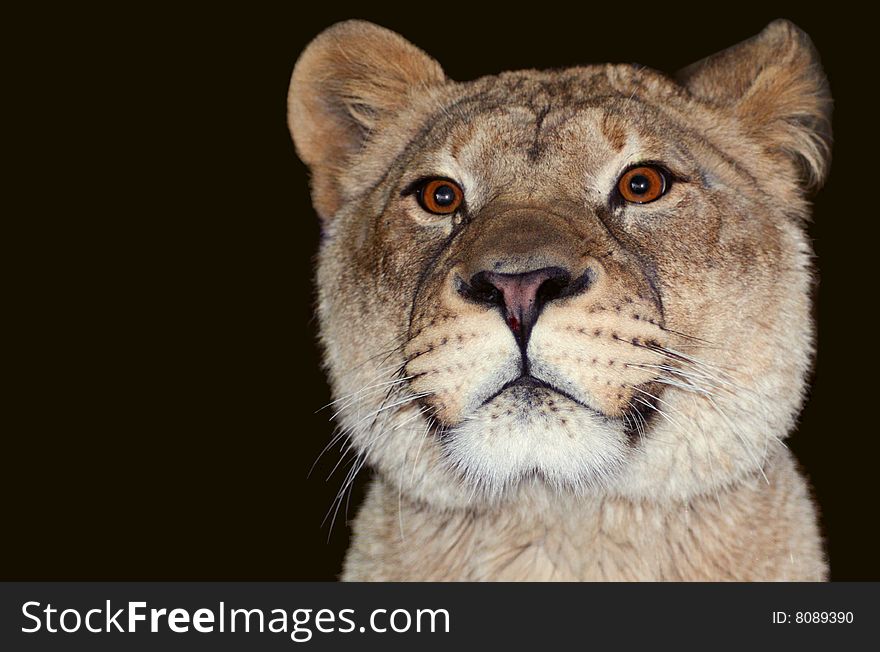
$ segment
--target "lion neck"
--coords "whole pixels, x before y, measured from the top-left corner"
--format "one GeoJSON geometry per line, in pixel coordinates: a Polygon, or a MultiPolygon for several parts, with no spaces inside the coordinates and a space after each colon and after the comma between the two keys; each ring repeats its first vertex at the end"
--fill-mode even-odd
{"type": "Polygon", "coordinates": [[[802,490],[787,454],[765,472],[715,494],[682,501],[655,502],[604,496],[558,497],[552,502],[542,495],[487,509],[443,510],[409,500],[378,477],[356,522],[355,541],[346,563],[344,579],[552,581],[557,580],[692,580],[821,579],[824,573],[819,550],[808,544],[814,537],[797,536],[791,531],[796,525],[802,490]]]}

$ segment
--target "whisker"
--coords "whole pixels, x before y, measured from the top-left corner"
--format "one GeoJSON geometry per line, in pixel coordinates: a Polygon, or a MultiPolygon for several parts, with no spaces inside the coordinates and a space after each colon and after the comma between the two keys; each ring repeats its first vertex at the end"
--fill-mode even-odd
{"type": "Polygon", "coordinates": [[[744,450],[751,456],[753,461],[757,466],[766,483],[769,485],[769,480],[763,470],[763,466],[762,461],[755,456],[755,452],[753,448],[743,436],[739,429],[729,418],[717,404],[712,397],[708,396],[707,399],[719,415],[728,425],[743,445],[744,450]]]}
{"type": "Polygon", "coordinates": [[[393,408],[409,403],[418,399],[432,395],[433,392],[426,391],[413,394],[401,400],[388,405],[381,407],[369,416],[373,416],[393,408]]]}
{"type": "Polygon", "coordinates": [[[340,427],[338,427],[334,433],[333,437],[331,439],[318,455],[308,471],[307,478],[311,477],[312,472],[324,454],[338,442],[345,437],[349,437],[348,429],[340,427]]]}
{"type": "MultiPolygon", "coordinates": [[[[414,478],[421,450],[424,443],[427,440],[434,425],[434,420],[433,415],[428,414],[426,421],[426,426],[414,459],[412,472],[410,480],[411,486],[414,482],[414,478]]],[[[433,407],[430,411],[437,411],[433,407]]]]}
{"type": "Polygon", "coordinates": [[[402,384],[408,381],[410,379],[402,379],[400,380],[388,381],[387,383],[383,383],[382,386],[376,387],[362,395],[361,396],[352,398],[342,405],[330,416],[328,420],[331,421],[335,420],[343,411],[351,405],[359,401],[362,401],[367,398],[386,391],[386,386],[393,386],[402,384]]]}
{"type": "Polygon", "coordinates": [[[645,345],[645,348],[652,350],[662,355],[698,366],[708,369],[716,369],[722,372],[733,371],[729,368],[699,360],[687,354],[669,347],[653,345],[645,345]]]}
{"type": "MultiPolygon", "coordinates": [[[[398,481],[398,523],[401,542],[405,541],[403,521],[402,501],[403,485],[403,478],[410,446],[407,446],[403,459],[400,465],[400,475],[398,481]]],[[[421,417],[428,407],[424,406],[413,416],[402,423],[404,424],[409,423],[415,418],[421,417]]],[[[392,430],[397,430],[403,424],[399,424],[392,430]]]]}
{"type": "Polygon", "coordinates": [[[385,343],[387,344],[403,339],[404,341],[390,349],[384,350],[367,358],[355,366],[350,369],[350,371],[355,371],[375,359],[384,355],[386,357],[380,362],[384,363],[385,360],[396,352],[401,351],[410,343],[411,339],[404,333],[393,338],[385,343]]]}
{"type": "Polygon", "coordinates": [[[711,396],[711,392],[701,387],[696,386],[690,383],[684,383],[665,377],[658,377],[653,380],[659,383],[702,395],[711,396]]]}
{"type": "Polygon", "coordinates": [[[688,340],[698,342],[713,348],[723,349],[725,347],[722,347],[716,343],[691,335],[672,329],[662,325],[657,326],[663,331],[688,340]]]}
{"type": "MultiPolygon", "coordinates": [[[[322,411],[336,404],[357,396],[369,390],[382,387],[393,384],[407,381],[415,377],[413,376],[410,376],[402,378],[397,378],[390,380],[386,380],[382,382],[378,382],[365,386],[360,389],[329,402],[316,410],[315,413],[322,411]]],[[[386,377],[384,374],[380,377],[386,377]]]]}
{"type": "Polygon", "coordinates": [[[736,390],[752,391],[729,380],[724,379],[706,372],[699,371],[687,370],[669,365],[658,365],[639,363],[625,363],[625,366],[636,368],[651,369],[655,369],[679,376],[684,378],[704,380],[708,382],[715,388],[724,391],[730,391],[727,387],[738,389],[736,390]]]}

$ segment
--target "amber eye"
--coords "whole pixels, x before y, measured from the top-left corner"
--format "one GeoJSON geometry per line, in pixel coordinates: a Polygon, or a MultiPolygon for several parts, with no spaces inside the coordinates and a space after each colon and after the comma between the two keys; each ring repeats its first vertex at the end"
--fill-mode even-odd
{"type": "Polygon", "coordinates": [[[463,192],[459,185],[449,179],[429,179],[422,184],[418,190],[417,197],[422,208],[431,213],[444,215],[454,213],[461,206],[463,199],[463,192]]]}
{"type": "Polygon", "coordinates": [[[639,166],[631,169],[623,174],[618,183],[618,189],[621,196],[628,202],[643,204],[656,200],[666,192],[667,184],[665,173],[659,168],[652,166],[639,166]]]}

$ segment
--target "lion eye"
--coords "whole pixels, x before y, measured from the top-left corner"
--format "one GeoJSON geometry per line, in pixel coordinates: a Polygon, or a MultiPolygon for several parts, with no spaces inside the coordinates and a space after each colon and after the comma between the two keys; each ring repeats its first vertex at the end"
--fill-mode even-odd
{"type": "Polygon", "coordinates": [[[666,192],[668,184],[665,172],[658,167],[642,165],[630,169],[623,174],[618,183],[618,190],[623,199],[629,202],[643,204],[656,200],[666,192]]]}
{"type": "Polygon", "coordinates": [[[442,179],[427,179],[418,189],[417,197],[422,208],[431,213],[444,215],[453,213],[459,209],[463,200],[463,192],[460,186],[452,180],[442,179]]]}

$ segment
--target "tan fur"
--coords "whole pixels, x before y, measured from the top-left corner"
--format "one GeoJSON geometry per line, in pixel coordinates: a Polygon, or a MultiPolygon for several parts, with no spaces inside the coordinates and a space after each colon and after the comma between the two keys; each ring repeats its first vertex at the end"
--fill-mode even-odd
{"type": "Polygon", "coordinates": [[[366,503],[358,517],[354,543],[346,563],[345,578],[351,580],[395,581],[418,580],[535,580],[558,581],[585,580],[687,580],[710,581],[823,580],[826,567],[813,536],[791,536],[814,518],[808,497],[789,457],[783,454],[769,472],[770,486],[757,476],[716,497],[699,497],[673,508],[648,501],[634,501],[604,496],[568,500],[533,487],[521,499],[498,510],[454,510],[440,512],[406,502],[398,515],[398,493],[381,481],[374,483],[366,503]],[[743,533],[760,532],[762,536],[743,536],[743,533]]]}
{"type": "Polygon", "coordinates": [[[322,342],[346,451],[355,457],[341,496],[358,470],[369,464],[377,475],[357,519],[343,579],[549,579],[698,580],[825,579],[826,571],[813,505],[783,441],[795,423],[812,352],[809,294],[810,248],[803,230],[807,189],[820,185],[828,170],[831,97],[809,39],[789,22],[776,21],[754,38],[693,65],[673,79],[648,69],[619,65],[505,73],[461,84],[446,79],[438,63],[397,35],[367,22],[349,21],[329,28],[307,47],[294,70],[289,99],[290,128],[299,154],[311,169],[314,202],[324,229],[317,275],[322,342]],[[584,281],[578,291],[545,304],[523,355],[501,312],[462,293],[462,282],[484,271],[512,274],[557,267],[584,281]],[[675,176],[667,194],[651,204],[633,205],[613,199],[617,180],[628,165],[659,162],[675,176]],[[422,177],[452,178],[464,189],[465,206],[452,217],[428,214],[409,190],[422,177]],[[526,359],[544,388],[509,387],[526,359]]]}

